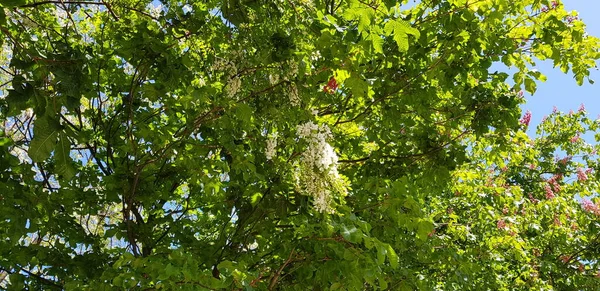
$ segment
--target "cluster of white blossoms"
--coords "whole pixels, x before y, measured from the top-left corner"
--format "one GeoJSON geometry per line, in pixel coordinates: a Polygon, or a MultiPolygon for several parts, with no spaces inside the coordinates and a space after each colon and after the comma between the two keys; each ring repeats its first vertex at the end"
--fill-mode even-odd
{"type": "Polygon", "coordinates": [[[274,85],[278,83],[280,79],[280,76],[277,74],[270,74],[269,77],[269,81],[270,85],[274,85]]]}
{"type": "Polygon", "coordinates": [[[156,5],[152,4],[148,4],[148,6],[147,6],[149,14],[154,18],[159,18],[161,15],[163,9],[163,5],[162,4],[156,5]]]}
{"type": "Polygon", "coordinates": [[[297,127],[297,136],[307,142],[307,148],[302,154],[300,162],[296,169],[296,173],[297,188],[300,193],[313,197],[313,201],[315,209],[320,212],[334,213],[334,209],[331,207],[332,195],[335,194],[342,196],[347,194],[345,182],[338,172],[337,167],[338,158],[332,146],[326,141],[332,137],[330,129],[325,125],[320,126],[310,121],[297,127]]]}
{"type": "Polygon", "coordinates": [[[212,66],[212,70],[218,71],[222,71],[226,74],[227,78],[226,84],[224,88],[224,92],[228,98],[233,98],[240,90],[242,83],[241,77],[238,73],[237,66],[237,60],[242,59],[244,55],[243,51],[238,50],[230,53],[232,58],[228,60],[221,58],[217,58],[212,66]]]}
{"type": "Polygon", "coordinates": [[[292,105],[292,106],[297,107],[301,105],[301,99],[300,99],[297,87],[295,83],[291,83],[289,87],[288,96],[289,94],[289,100],[292,105]]]}
{"type": "Polygon", "coordinates": [[[267,161],[268,160],[272,160],[272,158],[276,155],[276,151],[277,141],[276,136],[271,136],[267,139],[266,144],[266,148],[265,153],[267,161]]]}
{"type": "Polygon", "coordinates": [[[225,92],[226,92],[228,98],[233,98],[238,92],[241,86],[241,80],[239,77],[235,76],[229,80],[225,88],[225,92]]]}

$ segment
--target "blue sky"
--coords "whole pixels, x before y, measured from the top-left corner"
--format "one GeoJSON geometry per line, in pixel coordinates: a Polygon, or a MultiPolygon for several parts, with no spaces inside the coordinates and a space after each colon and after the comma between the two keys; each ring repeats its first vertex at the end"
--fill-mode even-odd
{"type": "MultiPolygon", "coordinates": [[[[567,112],[571,109],[575,111],[579,108],[580,104],[585,104],[586,109],[592,119],[600,114],[600,75],[600,71],[594,69],[589,76],[597,83],[593,85],[586,82],[582,86],[578,86],[572,74],[563,74],[559,68],[552,68],[552,62],[542,62],[538,61],[536,68],[547,76],[547,81],[544,83],[539,83],[537,91],[533,96],[526,96],[527,102],[523,107],[523,109],[532,111],[532,117],[530,129],[531,134],[535,131],[534,126],[540,123],[543,116],[552,112],[554,105],[561,111],[567,112]]],[[[576,10],[579,14],[580,18],[586,23],[588,33],[593,36],[600,37],[600,1],[596,0],[562,0],[566,10],[576,10]]]]}

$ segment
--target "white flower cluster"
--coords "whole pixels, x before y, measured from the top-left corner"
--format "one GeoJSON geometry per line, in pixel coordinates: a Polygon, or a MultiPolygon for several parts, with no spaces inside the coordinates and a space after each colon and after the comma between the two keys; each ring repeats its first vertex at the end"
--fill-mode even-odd
{"type": "Polygon", "coordinates": [[[300,99],[297,87],[295,83],[291,83],[289,87],[289,93],[288,91],[289,96],[289,100],[292,105],[292,106],[297,107],[301,105],[301,99],[300,99]]]}
{"type": "Polygon", "coordinates": [[[300,163],[296,170],[296,177],[298,190],[305,195],[312,196],[315,209],[320,212],[324,212],[333,213],[334,211],[331,205],[332,197],[332,193],[344,196],[347,192],[345,182],[338,172],[337,167],[338,158],[332,146],[326,141],[332,137],[330,129],[325,125],[320,126],[310,121],[297,127],[297,135],[308,143],[307,149],[302,154],[300,163]]]}
{"type": "Polygon", "coordinates": [[[233,98],[238,92],[241,86],[241,80],[239,77],[235,76],[228,82],[225,88],[225,91],[227,95],[229,98],[233,98]]]}
{"type": "Polygon", "coordinates": [[[277,141],[276,136],[271,136],[267,139],[266,144],[266,148],[265,153],[267,161],[268,160],[272,160],[272,158],[276,155],[276,151],[277,141]]]}
{"type": "Polygon", "coordinates": [[[152,4],[148,4],[148,11],[150,15],[154,18],[159,18],[161,15],[163,9],[163,5],[162,4],[156,5],[152,4]]]}
{"type": "Polygon", "coordinates": [[[274,85],[279,82],[280,76],[277,74],[270,74],[269,77],[269,81],[270,85],[274,85]]]}
{"type": "Polygon", "coordinates": [[[289,60],[287,63],[288,67],[286,71],[286,79],[295,78],[298,74],[299,69],[298,65],[299,64],[292,60],[289,60]]]}

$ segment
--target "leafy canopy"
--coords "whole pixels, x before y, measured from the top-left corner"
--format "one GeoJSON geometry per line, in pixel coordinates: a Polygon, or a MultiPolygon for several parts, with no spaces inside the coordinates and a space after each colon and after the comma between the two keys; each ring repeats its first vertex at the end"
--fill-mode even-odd
{"type": "Polygon", "coordinates": [[[530,116],[520,120],[521,88],[533,94],[545,75],[533,68],[537,60],[549,60],[582,85],[599,57],[599,39],[585,34],[585,24],[558,1],[454,0],[408,1],[346,0],[70,1],[13,0],[0,3],[1,84],[0,111],[0,287],[12,290],[162,290],[301,290],[590,290],[599,284],[600,228],[597,192],[600,169],[596,148],[582,141],[585,132],[597,132],[599,123],[586,117],[584,110],[570,114],[554,113],[538,127],[538,138],[525,135],[530,116]],[[509,73],[491,69],[496,62],[514,68],[509,73]]]}

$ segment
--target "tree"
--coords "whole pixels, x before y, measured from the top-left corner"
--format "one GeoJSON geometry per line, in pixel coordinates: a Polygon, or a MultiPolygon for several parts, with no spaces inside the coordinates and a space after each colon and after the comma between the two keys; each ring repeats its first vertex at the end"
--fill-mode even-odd
{"type": "Polygon", "coordinates": [[[598,39],[586,34],[583,22],[556,1],[455,0],[451,1],[280,1],[246,0],[202,1],[48,1],[4,0],[0,13],[3,49],[0,154],[0,268],[3,289],[111,290],[116,289],[347,290],[382,289],[401,290],[472,290],[547,289],[589,290],[598,284],[599,254],[598,166],[595,151],[578,137],[597,130],[598,123],[581,113],[551,115],[540,127],[537,139],[525,135],[530,116],[521,118],[521,87],[532,94],[545,75],[533,69],[536,60],[549,60],[583,84],[600,55],[598,39]],[[513,75],[495,69],[499,62],[515,69],[513,75]],[[560,154],[573,158],[554,160],[560,154]]]}

